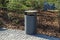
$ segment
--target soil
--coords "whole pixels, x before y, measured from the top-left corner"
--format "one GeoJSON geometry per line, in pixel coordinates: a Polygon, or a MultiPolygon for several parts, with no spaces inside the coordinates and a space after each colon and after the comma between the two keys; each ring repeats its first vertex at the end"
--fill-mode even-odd
{"type": "Polygon", "coordinates": [[[17,19],[19,19],[19,24],[16,24],[16,23],[11,22],[9,19],[4,17],[5,16],[4,14],[8,14],[8,12],[7,11],[0,10],[0,19],[2,21],[3,24],[2,24],[2,26],[9,29],[19,29],[19,30],[24,30],[24,23],[23,22],[24,22],[24,18],[21,17],[20,16],[23,16],[19,14],[16,14],[15,12],[9,12],[12,13],[11,15],[18,18],[17,19]],[[7,12],[7,13],[4,12],[7,12]],[[19,17],[20,17],[20,18],[19,17]]]}
{"type": "Polygon", "coordinates": [[[37,27],[37,33],[40,34],[45,34],[51,36],[60,37],[59,27],[60,29],[59,23],[59,19],[58,18],[59,14],[56,12],[52,12],[42,11],[44,12],[39,11],[41,12],[36,15],[40,15],[38,16],[37,17],[37,24],[38,22],[37,27]]]}

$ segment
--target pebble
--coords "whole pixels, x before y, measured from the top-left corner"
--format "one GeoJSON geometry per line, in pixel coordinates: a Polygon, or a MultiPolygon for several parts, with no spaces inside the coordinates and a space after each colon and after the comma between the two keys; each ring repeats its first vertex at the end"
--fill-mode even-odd
{"type": "MultiPolygon", "coordinates": [[[[0,31],[0,40],[48,40],[50,39],[40,38],[42,37],[37,37],[25,34],[25,31],[20,30],[16,30],[14,29],[15,30],[11,29],[6,29],[8,30],[0,31]]],[[[54,39],[53,38],[53,40],[54,40],[54,39]]],[[[59,40],[59,39],[58,38],[58,40],[59,40]]]]}

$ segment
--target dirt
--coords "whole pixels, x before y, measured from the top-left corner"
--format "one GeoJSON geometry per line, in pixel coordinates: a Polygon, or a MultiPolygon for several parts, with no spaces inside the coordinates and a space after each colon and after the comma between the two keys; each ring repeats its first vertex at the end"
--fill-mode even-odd
{"type": "Polygon", "coordinates": [[[60,28],[59,24],[58,17],[59,14],[55,12],[50,12],[44,11],[37,14],[38,15],[40,16],[37,16],[37,24],[38,22],[37,27],[37,33],[40,34],[45,34],[51,36],[60,37],[59,28],[60,28]]]}
{"type": "Polygon", "coordinates": [[[6,27],[6,28],[11,29],[15,29],[24,30],[24,26],[18,25],[6,24],[5,23],[6,27]]]}
{"type": "Polygon", "coordinates": [[[2,26],[6,28],[13,29],[25,30],[24,29],[24,22],[23,24],[24,20],[23,19],[25,18],[21,17],[22,15],[23,14],[18,14],[14,12],[8,12],[6,10],[6,12],[2,10],[0,10],[0,20],[2,21],[3,25],[2,26]],[[17,23],[11,21],[7,18],[5,18],[6,16],[4,14],[8,15],[10,13],[11,15],[12,16],[13,16],[19,20],[19,24],[15,24],[17,23]],[[5,16],[5,17],[4,18],[4,16],[5,16]]]}

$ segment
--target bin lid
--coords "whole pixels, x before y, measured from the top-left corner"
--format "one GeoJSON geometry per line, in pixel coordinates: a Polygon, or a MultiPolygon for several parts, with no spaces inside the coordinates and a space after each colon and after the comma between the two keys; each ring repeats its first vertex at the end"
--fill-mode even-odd
{"type": "Polygon", "coordinates": [[[32,12],[30,13],[39,12],[37,10],[28,10],[24,12],[32,12]]]}

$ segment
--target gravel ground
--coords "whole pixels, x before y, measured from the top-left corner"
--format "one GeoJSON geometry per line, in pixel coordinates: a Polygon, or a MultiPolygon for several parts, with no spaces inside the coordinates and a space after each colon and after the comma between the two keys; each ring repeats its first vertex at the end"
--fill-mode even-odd
{"type": "Polygon", "coordinates": [[[18,30],[8,29],[0,29],[0,40],[60,40],[60,38],[49,37],[49,36],[44,35],[40,35],[40,36],[37,34],[33,36],[31,35],[27,35],[26,36],[25,31],[18,30]]]}

